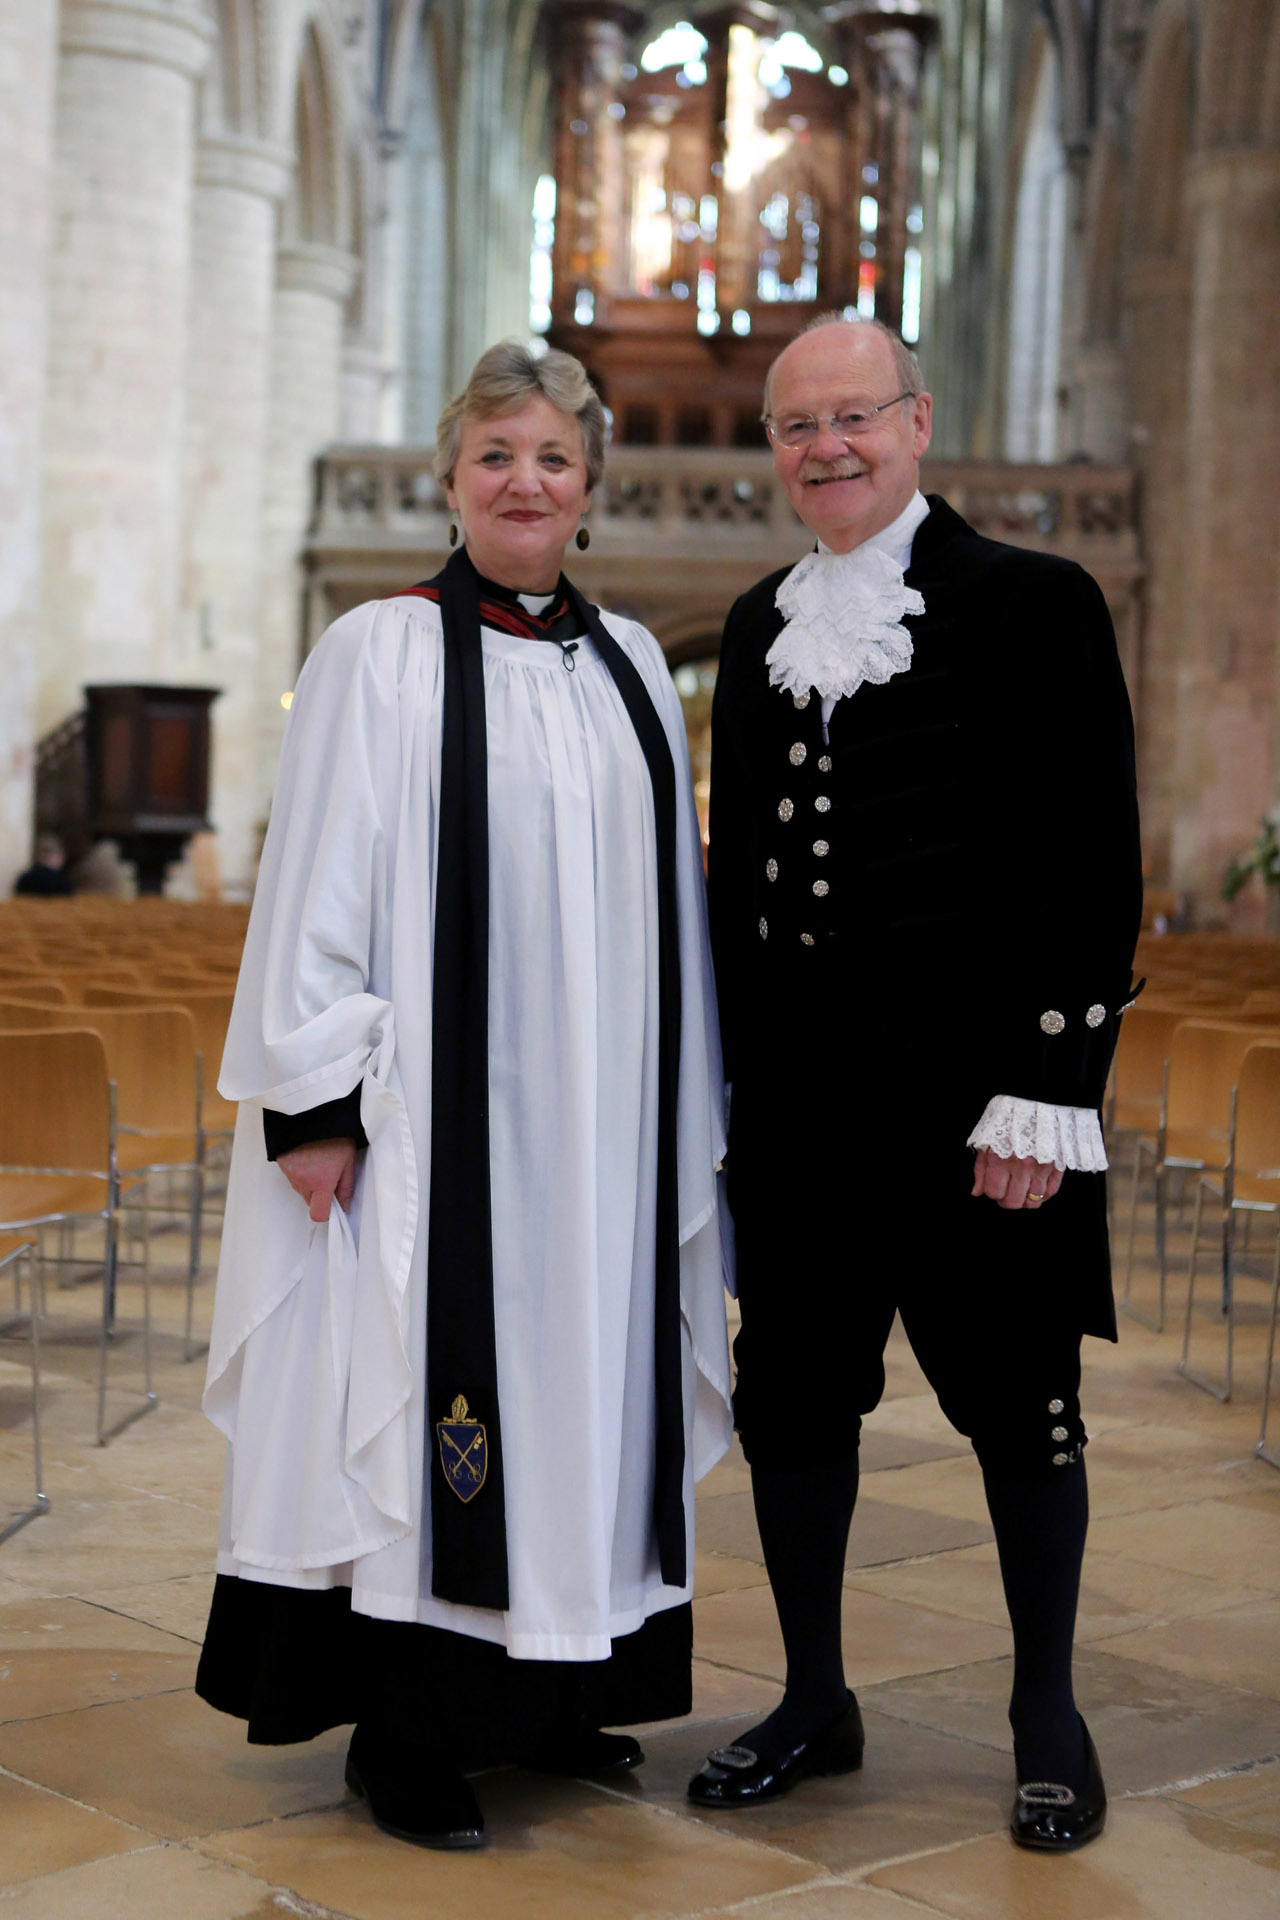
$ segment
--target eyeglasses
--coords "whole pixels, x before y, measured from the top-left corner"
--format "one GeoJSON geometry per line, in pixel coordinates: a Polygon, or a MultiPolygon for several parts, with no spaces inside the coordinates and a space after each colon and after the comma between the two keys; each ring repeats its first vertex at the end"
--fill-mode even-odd
{"type": "Polygon", "coordinates": [[[826,426],[848,444],[874,430],[880,425],[878,416],[903,400],[916,397],[915,391],[908,390],[883,403],[877,403],[869,396],[855,396],[842,405],[836,412],[816,418],[812,414],[790,413],[779,416],[767,415],[763,417],[768,435],[776,443],[794,449],[807,448],[815,441],[822,427],[826,426]]]}

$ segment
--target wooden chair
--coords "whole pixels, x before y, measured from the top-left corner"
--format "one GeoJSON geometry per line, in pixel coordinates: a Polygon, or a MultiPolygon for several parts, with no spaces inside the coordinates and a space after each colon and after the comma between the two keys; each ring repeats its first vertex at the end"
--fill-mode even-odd
{"type": "Polygon", "coordinates": [[[106,1428],[107,1352],[114,1326],[121,1180],[116,1157],[115,1093],[101,1036],[84,1028],[0,1033],[0,1217],[0,1234],[75,1221],[101,1220],[104,1227],[103,1300],[98,1382],[97,1436],[100,1445],[158,1404],[152,1383],[150,1289],[144,1270],[143,1340],[145,1377],[143,1403],[106,1428]]]}
{"type": "Polygon", "coordinates": [[[1127,1314],[1158,1332],[1163,1330],[1165,1310],[1163,1223],[1157,1208],[1157,1254],[1161,1277],[1156,1317],[1150,1320],[1132,1300],[1132,1286],[1138,1201],[1144,1158],[1148,1156],[1157,1164],[1165,1103],[1167,1063],[1172,1037],[1183,1017],[1176,1011],[1147,1007],[1141,1002],[1126,1013],[1122,1019],[1113,1068],[1107,1114],[1107,1131],[1113,1142],[1119,1133],[1133,1134],[1133,1163],[1124,1287],[1119,1305],[1127,1314]]]}
{"type": "Polygon", "coordinates": [[[71,998],[62,982],[47,976],[34,976],[26,979],[6,979],[0,983],[0,991],[7,1001],[19,1000],[38,1005],[60,1004],[65,1006],[71,1004],[71,998]]]}
{"type": "MultiPolygon", "coordinates": [[[[1172,1172],[1182,1178],[1208,1171],[1222,1172],[1229,1153],[1231,1101],[1239,1065],[1248,1047],[1259,1039],[1258,1029],[1234,1022],[1179,1018],[1171,1034],[1160,1125],[1154,1152],[1155,1231],[1158,1274],[1157,1321],[1145,1323],[1163,1329],[1166,1302],[1169,1177],[1172,1172]]],[[[1136,1197],[1131,1195],[1131,1225],[1136,1197]]]]}
{"type": "Polygon", "coordinates": [[[203,1061],[203,1111],[206,1140],[230,1140],[235,1121],[235,1104],[224,1100],[215,1090],[234,996],[232,988],[194,988],[181,986],[165,989],[163,994],[122,988],[92,987],[85,989],[85,1005],[130,1006],[166,1004],[182,1006],[192,1014],[203,1061]]]}
{"type": "MultiPolygon", "coordinates": [[[[1178,1371],[1192,1383],[1225,1403],[1233,1391],[1237,1218],[1267,1213],[1280,1219],[1280,1041],[1250,1045],[1239,1062],[1237,1084],[1232,1090],[1227,1158],[1222,1169],[1203,1169],[1198,1178],[1192,1233],[1183,1345],[1178,1371]],[[1220,1384],[1192,1370],[1189,1363],[1199,1244],[1205,1195],[1213,1195],[1221,1204],[1222,1263],[1221,1308],[1226,1327],[1224,1380],[1220,1384]]],[[[1266,1400],[1264,1392],[1263,1431],[1258,1447],[1265,1444],[1266,1400]]],[[[1280,1273],[1280,1239],[1275,1270],[1280,1273]]]]}
{"type": "Polygon", "coordinates": [[[22,1323],[19,1275],[25,1270],[28,1284],[29,1312],[27,1316],[32,1387],[32,1410],[34,1493],[32,1502],[23,1509],[11,1513],[0,1529],[0,1543],[8,1539],[31,1521],[49,1510],[50,1502],[43,1486],[41,1439],[41,1395],[39,1329],[40,1316],[35,1263],[36,1243],[29,1233],[0,1234],[0,1270],[13,1269],[15,1286],[15,1314],[0,1326],[0,1333],[9,1333],[22,1323]]]}
{"type": "Polygon", "coordinates": [[[89,1027],[101,1036],[117,1094],[117,1163],[123,1177],[135,1179],[142,1217],[144,1256],[149,1258],[149,1219],[153,1187],[161,1176],[185,1175],[189,1189],[184,1359],[198,1357],[193,1334],[194,1293],[199,1274],[203,1203],[205,1141],[201,1108],[201,1073],[194,1021],[186,1008],[162,1006],[67,1009],[25,1007],[18,1003],[0,1001],[0,1029],[89,1027]]]}

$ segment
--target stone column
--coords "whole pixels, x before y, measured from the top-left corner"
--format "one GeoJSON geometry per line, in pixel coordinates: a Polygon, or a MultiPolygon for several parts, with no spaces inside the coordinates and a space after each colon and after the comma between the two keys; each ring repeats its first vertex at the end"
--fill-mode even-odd
{"type": "MultiPolygon", "coordinates": [[[[1274,515],[1280,492],[1280,334],[1274,325],[1274,293],[1280,282],[1280,149],[1231,149],[1202,152],[1189,162],[1189,194],[1194,240],[1190,402],[1186,452],[1185,602],[1186,640],[1180,687],[1173,884],[1195,889],[1205,910],[1218,905],[1222,871],[1231,854],[1252,840],[1260,813],[1272,803],[1276,768],[1276,654],[1280,609],[1280,550],[1274,515]]],[[[1239,909],[1242,929],[1261,907],[1251,890],[1239,909]]]]}
{"type": "Polygon", "coordinates": [[[56,128],[55,236],[50,275],[49,373],[45,471],[45,598],[39,715],[42,730],[75,708],[80,681],[164,678],[173,670],[176,645],[196,81],[207,60],[215,29],[197,0],[63,0],[56,128]]]}
{"type": "Polygon", "coordinates": [[[0,678],[5,692],[0,704],[0,894],[7,893],[14,875],[29,863],[30,849],[37,646],[40,627],[40,480],[46,346],[46,281],[53,152],[52,137],[56,58],[56,0],[0,0],[0,309],[0,678]]]}
{"type": "Polygon", "coordinates": [[[1141,475],[1141,519],[1147,571],[1143,587],[1142,645],[1139,685],[1133,689],[1141,713],[1138,734],[1139,784],[1145,862],[1154,884],[1169,884],[1175,803],[1178,681],[1185,624],[1183,535],[1187,481],[1189,340],[1191,299],[1189,263],[1183,258],[1150,256],[1136,260],[1125,279],[1125,300],[1129,326],[1133,456],[1141,475]]]}
{"type": "Polygon", "coordinates": [[[200,142],[196,160],[191,273],[192,294],[185,447],[185,525],[182,605],[183,671],[221,685],[224,694],[213,708],[213,751],[210,810],[218,835],[223,881],[236,888],[251,876],[256,788],[254,713],[258,685],[257,654],[262,582],[263,523],[278,206],[291,176],[291,155],[251,139],[210,136],[200,142]]]}
{"type": "Polygon", "coordinates": [[[638,29],[641,17],[633,8],[606,0],[582,0],[560,10],[555,61],[554,170],[557,183],[557,209],[553,264],[553,312],[556,329],[572,328],[579,294],[588,294],[599,304],[625,279],[624,186],[622,122],[607,112],[617,99],[628,34],[638,29]]]}
{"type": "Polygon", "coordinates": [[[359,268],[353,256],[325,245],[300,243],[283,247],[278,255],[274,320],[270,360],[270,400],[263,521],[263,584],[254,733],[257,763],[254,823],[265,817],[273,786],[285,716],[279,700],[294,685],[301,660],[303,576],[300,557],[313,507],[315,455],[339,436],[344,310],[359,268]]]}

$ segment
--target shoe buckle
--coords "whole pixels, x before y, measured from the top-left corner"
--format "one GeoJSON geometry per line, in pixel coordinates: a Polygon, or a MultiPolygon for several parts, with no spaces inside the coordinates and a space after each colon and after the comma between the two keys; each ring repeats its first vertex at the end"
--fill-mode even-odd
{"type": "Polygon", "coordinates": [[[711,1751],[708,1755],[708,1762],[731,1771],[746,1771],[758,1764],[758,1755],[747,1747],[735,1745],[711,1751]]]}
{"type": "Polygon", "coordinates": [[[1018,1787],[1018,1800],[1026,1806],[1053,1808],[1066,1808],[1075,1804],[1076,1798],[1075,1792],[1062,1784],[1049,1782],[1032,1782],[1018,1787]]]}

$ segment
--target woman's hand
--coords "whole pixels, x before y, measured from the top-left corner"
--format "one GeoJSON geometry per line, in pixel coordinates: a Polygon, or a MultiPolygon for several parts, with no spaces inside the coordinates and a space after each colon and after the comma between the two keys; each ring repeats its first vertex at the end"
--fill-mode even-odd
{"type": "Polygon", "coordinates": [[[987,1195],[1005,1210],[1023,1210],[1036,1211],[1041,1204],[1055,1195],[1061,1186],[1062,1173],[1054,1164],[1045,1165],[1030,1158],[1001,1158],[984,1146],[976,1154],[973,1196],[987,1195]]]}
{"type": "Polygon", "coordinates": [[[353,1195],[357,1150],[355,1143],[349,1139],[336,1138],[306,1144],[280,1155],[276,1163],[293,1188],[308,1205],[311,1221],[321,1223],[328,1221],[332,1199],[336,1198],[339,1205],[346,1212],[353,1195]]]}

